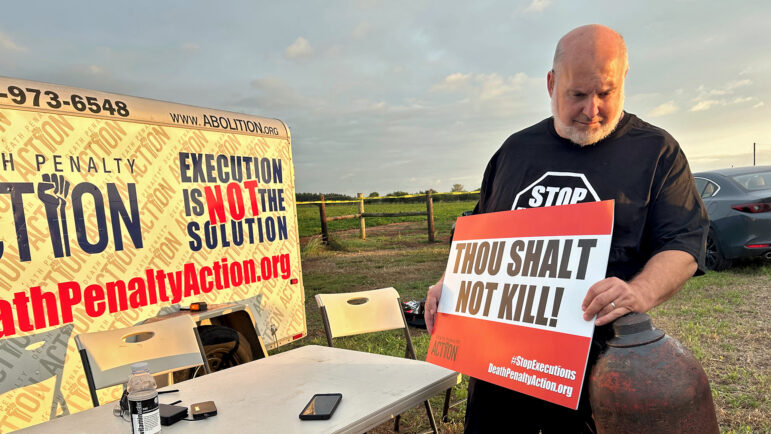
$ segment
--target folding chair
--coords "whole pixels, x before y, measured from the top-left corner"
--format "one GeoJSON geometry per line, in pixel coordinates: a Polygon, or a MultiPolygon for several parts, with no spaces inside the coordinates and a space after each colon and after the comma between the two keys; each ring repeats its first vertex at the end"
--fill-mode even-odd
{"type": "Polygon", "coordinates": [[[73,323],[47,331],[27,336],[4,338],[1,345],[8,355],[17,355],[17,359],[13,361],[13,365],[9,367],[9,359],[5,357],[2,381],[0,381],[0,395],[14,389],[21,388],[47,380],[55,376],[54,394],[49,418],[53,419],[60,415],[70,415],[69,410],[61,388],[68,343],[74,327],[73,323]],[[62,410],[58,415],[58,408],[62,410]]]}
{"type": "MultiPolygon", "coordinates": [[[[329,346],[333,347],[333,338],[396,329],[403,329],[406,340],[405,358],[416,359],[415,353],[411,337],[409,333],[398,293],[393,287],[366,291],[335,294],[318,294],[314,297],[320,309],[329,346]]],[[[436,422],[428,400],[424,401],[429,422],[434,433],[438,433],[436,422]]],[[[395,422],[395,431],[399,430],[399,415],[395,422]]]]}
{"type": "Polygon", "coordinates": [[[94,407],[100,406],[96,391],[103,388],[126,383],[129,377],[131,364],[143,361],[147,362],[151,374],[162,374],[195,366],[202,365],[206,374],[210,372],[209,367],[202,355],[202,347],[195,323],[187,314],[177,317],[127,328],[88,333],[74,336],[80,354],[94,407]]]}

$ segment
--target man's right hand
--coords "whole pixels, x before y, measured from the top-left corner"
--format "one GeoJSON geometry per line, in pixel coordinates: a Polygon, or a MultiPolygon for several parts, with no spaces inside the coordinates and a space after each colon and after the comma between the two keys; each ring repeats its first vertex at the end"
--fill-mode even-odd
{"type": "Polygon", "coordinates": [[[425,320],[427,329],[430,334],[433,333],[434,323],[435,318],[438,307],[438,304],[442,291],[444,274],[435,285],[429,287],[426,298],[424,313],[425,320]]]}

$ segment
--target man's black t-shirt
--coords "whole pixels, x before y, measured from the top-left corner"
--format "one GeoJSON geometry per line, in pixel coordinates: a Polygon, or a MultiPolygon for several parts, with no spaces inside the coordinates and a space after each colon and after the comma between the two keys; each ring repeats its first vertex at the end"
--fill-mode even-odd
{"type": "MultiPolygon", "coordinates": [[[[592,145],[581,147],[559,136],[554,129],[553,117],[510,136],[492,158],[485,171],[477,213],[615,199],[614,224],[607,275],[628,281],[642,270],[647,261],[656,253],[667,250],[680,250],[693,255],[702,271],[708,220],[685,157],[676,141],[665,131],[643,121],[627,112],[610,136],[592,145]]],[[[586,384],[587,374],[578,410],[574,411],[496,385],[472,378],[470,382],[465,427],[467,433],[500,432],[503,421],[510,423],[513,414],[518,432],[594,432],[586,384]]],[[[611,333],[610,326],[596,327],[588,364],[593,364],[611,333]]]]}
{"type": "Polygon", "coordinates": [[[695,187],[687,161],[677,142],[665,131],[647,123],[632,114],[626,113],[610,136],[595,144],[581,147],[559,136],[554,128],[553,118],[546,119],[509,137],[491,159],[485,171],[477,213],[613,199],[615,203],[614,225],[607,276],[630,280],[654,254],[667,250],[681,250],[693,255],[702,271],[706,236],[707,216],[695,187]]]}

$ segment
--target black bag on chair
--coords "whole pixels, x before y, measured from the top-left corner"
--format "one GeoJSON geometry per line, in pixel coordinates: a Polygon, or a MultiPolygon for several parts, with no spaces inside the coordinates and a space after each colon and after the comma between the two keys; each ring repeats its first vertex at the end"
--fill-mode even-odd
{"type": "Polygon", "coordinates": [[[424,317],[425,299],[420,301],[414,300],[402,302],[402,306],[404,313],[406,322],[411,326],[418,328],[426,328],[425,318],[424,317]]]}
{"type": "MultiPolygon", "coordinates": [[[[254,360],[250,345],[244,336],[239,332],[229,327],[216,325],[202,325],[197,328],[206,357],[212,372],[217,371],[254,360]]],[[[197,369],[189,369],[174,373],[174,382],[183,381],[197,376],[197,369]]]]}

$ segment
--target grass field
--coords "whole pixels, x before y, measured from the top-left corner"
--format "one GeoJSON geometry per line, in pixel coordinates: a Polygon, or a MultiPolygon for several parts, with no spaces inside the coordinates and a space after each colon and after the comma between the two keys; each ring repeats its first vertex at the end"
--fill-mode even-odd
{"type": "MultiPolygon", "coordinates": [[[[703,366],[710,380],[719,423],[723,432],[771,432],[771,328],[769,324],[771,305],[768,288],[771,281],[771,266],[760,262],[746,264],[721,273],[712,273],[690,280],[674,298],[650,312],[655,324],[690,349],[703,366]]],[[[422,299],[428,286],[434,283],[444,270],[449,250],[449,229],[456,216],[473,207],[473,202],[435,203],[437,242],[428,244],[425,219],[409,222],[399,222],[377,227],[368,219],[367,241],[358,240],[358,220],[351,220],[353,228],[333,233],[330,247],[321,246],[318,237],[305,238],[303,242],[303,272],[306,295],[308,337],[293,345],[326,344],[319,313],[313,297],[320,292],[345,292],[393,286],[400,292],[403,300],[422,299]]],[[[376,334],[337,339],[336,346],[403,357],[403,335],[384,331],[376,334]]],[[[454,390],[453,400],[461,403],[451,409],[449,421],[440,425],[441,432],[462,433],[465,410],[466,379],[454,390]]],[[[425,411],[421,407],[408,411],[402,418],[402,432],[418,432],[428,429],[425,411]]],[[[419,358],[425,359],[429,338],[425,330],[410,328],[419,358]]],[[[431,400],[436,418],[440,419],[443,394],[431,400]]],[[[373,432],[392,432],[393,424],[387,422],[373,432]]],[[[389,205],[389,211],[409,209],[410,205],[389,205]]],[[[300,219],[301,233],[313,233],[302,225],[307,219],[300,219]]],[[[339,215],[353,213],[342,209],[339,215]]]]}
{"type": "MultiPolygon", "coordinates": [[[[472,210],[476,201],[459,201],[457,202],[434,202],[434,210],[435,226],[449,227],[463,211],[472,210]]],[[[318,205],[301,205],[297,207],[300,237],[307,237],[321,233],[319,210],[318,205]]],[[[426,202],[392,204],[375,201],[366,201],[365,206],[365,212],[377,213],[426,211],[426,202]]],[[[411,217],[387,218],[375,217],[365,218],[367,228],[398,222],[426,222],[426,216],[413,216],[411,217]]],[[[327,204],[326,209],[327,217],[357,214],[359,209],[357,203],[349,204],[327,204]]],[[[328,228],[330,232],[353,229],[358,229],[360,225],[358,218],[328,222],[328,228]]]]}

